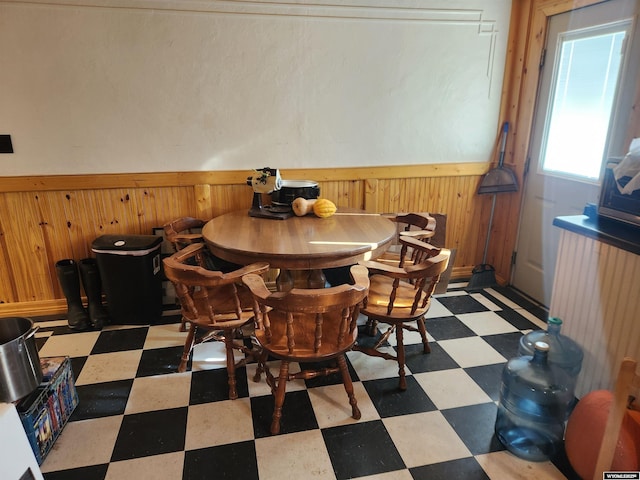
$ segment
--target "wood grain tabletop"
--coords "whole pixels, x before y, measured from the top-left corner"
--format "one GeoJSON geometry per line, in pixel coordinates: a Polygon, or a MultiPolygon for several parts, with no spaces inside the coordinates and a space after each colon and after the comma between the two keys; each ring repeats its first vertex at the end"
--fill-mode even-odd
{"type": "Polygon", "coordinates": [[[389,246],[396,233],[396,225],[386,217],[376,214],[369,214],[362,212],[338,212],[329,218],[319,218],[312,215],[301,217],[296,216],[283,220],[249,217],[247,210],[224,214],[209,221],[203,228],[203,237],[214,254],[226,260],[244,265],[258,261],[268,261],[272,267],[293,270],[308,270],[344,266],[354,264],[361,260],[373,259],[382,254],[389,246]]]}

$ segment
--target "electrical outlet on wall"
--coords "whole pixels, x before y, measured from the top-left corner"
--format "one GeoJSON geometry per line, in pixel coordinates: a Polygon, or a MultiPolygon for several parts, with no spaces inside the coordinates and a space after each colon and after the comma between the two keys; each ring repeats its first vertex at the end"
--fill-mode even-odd
{"type": "Polygon", "coordinates": [[[11,138],[11,136],[7,134],[0,134],[0,153],[14,153],[11,138]]]}

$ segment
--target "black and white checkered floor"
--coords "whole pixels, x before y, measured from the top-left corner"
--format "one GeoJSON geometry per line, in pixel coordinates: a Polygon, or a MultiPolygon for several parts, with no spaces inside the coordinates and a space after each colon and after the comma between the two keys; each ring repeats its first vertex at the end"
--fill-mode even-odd
{"type": "Polygon", "coordinates": [[[507,452],[493,435],[502,366],[516,353],[521,333],[545,327],[546,312],[509,289],[499,287],[469,292],[462,283],[450,284],[446,294],[435,296],[427,321],[432,353],[424,356],[419,350],[419,335],[405,334],[408,358],[408,390],[397,391],[397,364],[351,351],[348,356],[362,418],[354,421],[339,377],[288,383],[280,436],[268,434],[273,402],[266,384],[250,381],[255,364],[239,370],[239,400],[228,401],[224,357],[218,341],[196,346],[187,373],[176,373],[186,334],[178,332],[179,312],[167,312],[161,324],[108,326],[102,331],[71,333],[63,319],[36,318],[40,327],[37,340],[41,357],[70,355],[80,402],[41,468],[46,480],[148,479],[342,479],[366,477],[372,479],[512,479],[575,478],[564,457],[541,463],[526,462],[507,452]]]}

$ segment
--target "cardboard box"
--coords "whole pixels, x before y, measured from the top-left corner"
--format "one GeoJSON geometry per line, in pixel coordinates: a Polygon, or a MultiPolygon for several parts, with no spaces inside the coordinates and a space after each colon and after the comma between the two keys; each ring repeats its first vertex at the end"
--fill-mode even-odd
{"type": "Polygon", "coordinates": [[[78,397],[75,385],[69,357],[48,357],[40,359],[43,372],[43,381],[36,390],[16,404],[24,428],[39,465],[41,465],[73,412],[78,404],[78,397]]]}

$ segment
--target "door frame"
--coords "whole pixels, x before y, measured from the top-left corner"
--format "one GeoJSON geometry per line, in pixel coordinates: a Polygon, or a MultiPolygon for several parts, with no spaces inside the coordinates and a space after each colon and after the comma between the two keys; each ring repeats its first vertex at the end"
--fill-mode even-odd
{"type": "MultiPolygon", "coordinates": [[[[523,186],[533,124],[540,77],[540,63],[546,41],[549,20],[551,16],[584,7],[606,2],[608,0],[512,0],[512,4],[507,61],[503,83],[503,94],[500,113],[500,125],[506,121],[510,122],[510,127],[505,155],[505,164],[515,172],[520,188],[517,193],[497,195],[494,221],[491,236],[491,244],[488,251],[488,262],[495,267],[497,281],[501,284],[510,284],[512,272],[512,258],[516,245],[521,209],[523,186]]],[[[632,138],[632,129],[637,129],[639,122],[631,120],[627,137],[632,138]]],[[[483,220],[485,215],[485,206],[483,206],[483,220]]]]}
{"type": "Polygon", "coordinates": [[[626,133],[617,119],[628,116],[620,103],[629,89],[628,80],[634,77],[633,46],[636,42],[635,20],[629,17],[629,13],[636,10],[639,0],[610,0],[583,8],[578,11],[573,10],[548,17],[544,51],[545,62],[544,67],[539,69],[539,79],[530,140],[528,155],[528,165],[525,172],[519,224],[516,240],[517,261],[512,265],[511,284],[546,306],[550,306],[560,230],[552,226],[551,220],[558,215],[580,215],[588,201],[597,204],[605,160],[613,152],[618,152],[620,146],[612,137],[620,137],[626,133]],[[610,135],[602,146],[603,154],[595,176],[587,178],[571,173],[560,173],[545,169],[543,160],[549,117],[554,99],[562,42],[577,38],[591,38],[613,31],[624,31],[624,40],[620,44],[620,49],[626,43],[626,53],[620,56],[620,65],[615,78],[615,94],[612,99],[608,131],[616,135],[610,135]]]}

